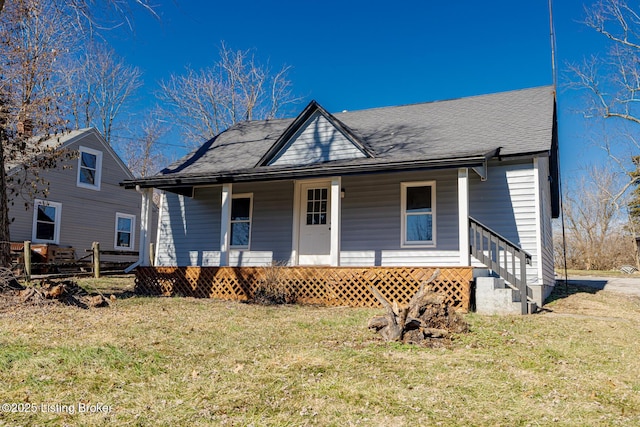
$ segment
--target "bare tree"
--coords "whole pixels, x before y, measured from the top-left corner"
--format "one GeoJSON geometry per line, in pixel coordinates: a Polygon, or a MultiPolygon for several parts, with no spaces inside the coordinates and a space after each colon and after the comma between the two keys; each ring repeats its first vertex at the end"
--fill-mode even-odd
{"type": "Polygon", "coordinates": [[[55,165],[55,158],[40,156],[48,149],[41,145],[47,134],[61,129],[64,125],[59,106],[61,87],[56,76],[57,61],[71,41],[73,26],[68,24],[68,18],[60,9],[49,3],[32,0],[17,0],[4,5],[0,25],[0,59],[3,71],[0,83],[1,125],[0,181],[0,266],[7,266],[10,260],[9,247],[9,223],[8,208],[12,201],[9,186],[13,180],[12,192],[30,182],[29,190],[37,189],[38,168],[55,165]],[[24,165],[18,176],[7,177],[7,167],[18,164],[24,165]],[[44,138],[36,139],[31,137],[34,132],[44,138]]]}
{"type": "Polygon", "coordinates": [[[9,200],[9,181],[6,168],[18,164],[25,165],[29,173],[36,177],[41,169],[55,166],[57,160],[50,156],[52,150],[41,143],[47,135],[63,128],[65,114],[59,103],[66,98],[65,92],[57,71],[64,55],[71,50],[72,43],[79,39],[77,31],[83,28],[95,29],[98,24],[97,16],[128,16],[127,5],[135,2],[148,9],[152,8],[146,0],[109,0],[99,4],[94,0],[16,0],[6,3],[0,0],[0,61],[2,68],[0,79],[0,266],[10,265],[9,200]],[[43,136],[39,139],[30,138],[31,133],[43,136]]]}
{"type": "Polygon", "coordinates": [[[109,144],[112,144],[116,121],[131,100],[136,90],[142,86],[141,72],[139,68],[127,64],[124,59],[118,56],[113,49],[101,43],[93,42],[81,54],[79,58],[68,68],[66,75],[69,89],[73,92],[70,96],[70,110],[72,121],[76,128],[94,126],[101,132],[109,144]]]}
{"type": "MultiPolygon", "coordinates": [[[[635,264],[634,239],[626,225],[626,219],[620,208],[616,199],[620,182],[615,173],[611,169],[604,168],[590,167],[586,172],[582,180],[573,183],[564,195],[564,213],[567,230],[566,252],[568,267],[590,270],[595,269],[610,269],[617,268],[624,264],[635,264]]],[[[557,252],[562,253],[561,247],[557,252]]]]}
{"type": "Polygon", "coordinates": [[[635,4],[631,5],[625,0],[599,0],[586,10],[585,24],[605,37],[609,42],[609,50],[601,55],[595,55],[579,64],[569,64],[570,78],[569,86],[583,90],[588,95],[584,113],[586,117],[604,119],[606,123],[598,144],[614,162],[620,170],[625,172],[629,179],[616,195],[619,199],[639,179],[629,174],[636,169],[631,159],[640,152],[640,142],[637,138],[636,126],[640,125],[640,7],[635,4]]]}
{"type": "MultiPolygon", "coordinates": [[[[50,0],[49,3],[54,6],[66,11],[68,16],[75,17],[74,21],[82,27],[86,26],[91,27],[97,26],[101,28],[111,28],[127,24],[131,27],[132,25],[130,20],[131,12],[130,7],[132,2],[142,7],[155,17],[158,17],[155,10],[155,6],[148,0],[107,0],[103,1],[89,0],[50,0]]],[[[5,0],[0,0],[0,13],[4,12],[5,0]]]]}
{"type": "Polygon", "coordinates": [[[158,96],[170,116],[181,126],[185,139],[193,145],[199,145],[201,141],[210,139],[239,121],[247,120],[275,118],[282,114],[284,106],[298,101],[291,93],[291,83],[287,77],[290,67],[284,65],[278,72],[272,72],[268,64],[262,65],[258,62],[253,51],[231,50],[223,42],[219,52],[220,59],[213,66],[197,71],[187,67],[184,75],[171,75],[168,81],[161,81],[158,96]]]}
{"type": "Polygon", "coordinates": [[[132,141],[121,144],[120,150],[123,154],[123,159],[132,173],[138,177],[142,177],[149,176],[157,172],[166,159],[159,145],[159,140],[168,130],[167,124],[161,118],[159,109],[154,109],[149,112],[147,116],[139,125],[140,132],[133,137],[132,141]]]}

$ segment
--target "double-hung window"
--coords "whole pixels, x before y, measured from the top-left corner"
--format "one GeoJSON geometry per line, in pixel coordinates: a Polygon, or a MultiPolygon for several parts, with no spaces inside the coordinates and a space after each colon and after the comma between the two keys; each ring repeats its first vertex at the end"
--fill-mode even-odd
{"type": "Polygon", "coordinates": [[[252,194],[236,194],[238,195],[233,195],[231,207],[230,230],[230,248],[249,249],[250,245],[252,210],[252,194]]]}
{"type": "Polygon", "coordinates": [[[34,199],[34,211],[32,233],[32,240],[37,243],[48,243],[59,244],[60,230],[62,204],[38,199],[34,199]]]}
{"type": "Polygon", "coordinates": [[[102,152],[97,150],[81,146],[79,149],[78,165],[77,186],[94,190],[100,190],[102,165],[102,152]]]}
{"type": "Polygon", "coordinates": [[[429,181],[427,182],[421,182],[401,183],[402,236],[402,246],[409,247],[424,247],[435,246],[435,181],[429,181]]]}
{"type": "Polygon", "coordinates": [[[122,213],[116,213],[116,224],[114,248],[118,250],[132,250],[135,243],[135,215],[131,215],[122,213]]]}

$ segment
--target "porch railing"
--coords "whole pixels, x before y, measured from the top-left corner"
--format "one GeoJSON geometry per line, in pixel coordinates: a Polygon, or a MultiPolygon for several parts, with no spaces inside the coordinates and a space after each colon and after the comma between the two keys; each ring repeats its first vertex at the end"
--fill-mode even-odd
{"type": "Polygon", "coordinates": [[[513,288],[519,291],[523,314],[527,313],[528,309],[527,304],[528,297],[526,275],[526,265],[531,264],[532,256],[527,252],[489,228],[469,216],[470,232],[470,244],[471,254],[477,259],[502,278],[513,288]]]}

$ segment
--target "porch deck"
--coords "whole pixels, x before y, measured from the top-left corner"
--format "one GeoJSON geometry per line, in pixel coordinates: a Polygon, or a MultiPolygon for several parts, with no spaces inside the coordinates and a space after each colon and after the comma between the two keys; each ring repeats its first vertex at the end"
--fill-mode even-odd
{"type": "MultiPolygon", "coordinates": [[[[301,303],[335,306],[370,307],[380,307],[379,303],[367,287],[374,286],[390,301],[396,300],[401,304],[407,304],[422,282],[430,277],[437,267],[349,267],[297,266],[295,267],[281,267],[279,271],[280,278],[296,296],[296,300],[301,303]]],[[[137,267],[136,272],[136,291],[143,294],[173,296],[187,296],[199,298],[214,298],[230,300],[248,300],[252,298],[256,290],[274,267],[137,267]]],[[[461,312],[467,312],[470,308],[472,267],[440,267],[440,274],[432,284],[433,290],[444,294],[448,303],[461,312]]]]}

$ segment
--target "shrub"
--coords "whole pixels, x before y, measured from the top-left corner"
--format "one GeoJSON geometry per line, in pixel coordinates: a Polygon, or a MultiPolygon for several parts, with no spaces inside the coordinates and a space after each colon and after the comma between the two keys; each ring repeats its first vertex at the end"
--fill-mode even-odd
{"type": "Polygon", "coordinates": [[[297,299],[295,292],[286,280],[284,270],[288,264],[283,261],[273,261],[270,265],[265,268],[264,279],[261,280],[254,294],[253,301],[259,304],[267,305],[278,304],[288,304],[295,303],[297,299]]]}

